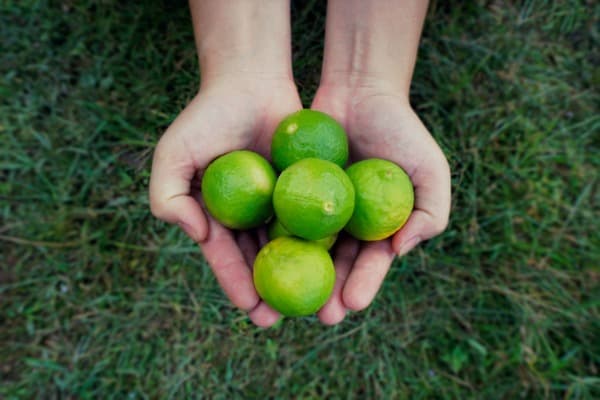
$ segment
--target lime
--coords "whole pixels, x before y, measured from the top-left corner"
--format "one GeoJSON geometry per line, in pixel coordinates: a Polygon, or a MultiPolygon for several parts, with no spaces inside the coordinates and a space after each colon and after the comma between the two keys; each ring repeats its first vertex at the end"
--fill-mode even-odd
{"type": "Polygon", "coordinates": [[[315,243],[292,237],[280,237],[270,242],[260,250],[255,260],[253,272],[254,282],[257,291],[261,298],[270,306],[285,316],[303,316],[315,313],[326,303],[332,292],[335,280],[335,272],[333,262],[328,252],[321,246],[315,243]]]}
{"type": "Polygon", "coordinates": [[[313,158],[307,158],[295,163],[282,172],[276,183],[273,195],[273,203],[276,215],[282,225],[294,235],[309,240],[317,240],[325,238],[338,232],[346,225],[352,215],[355,199],[354,189],[350,180],[344,171],[337,165],[329,161],[313,158]]]}
{"type": "Polygon", "coordinates": [[[318,111],[307,109],[303,109],[289,115],[280,122],[273,135],[271,147],[271,157],[277,170],[282,171],[289,166],[298,161],[305,158],[319,158],[333,162],[343,168],[346,164],[348,159],[348,142],[346,134],[343,128],[337,121],[327,114],[318,111]]]}
{"type": "Polygon", "coordinates": [[[403,226],[412,212],[414,203],[414,192],[409,176],[396,164],[386,160],[373,158],[358,162],[347,168],[346,172],[353,184],[356,192],[356,201],[353,215],[344,229],[358,239],[368,241],[380,240],[391,236],[403,226]]]}
{"type": "Polygon", "coordinates": [[[273,215],[272,196],[276,179],[276,173],[266,159],[254,152],[243,150],[231,152],[219,157],[209,164],[202,179],[201,189],[205,204],[210,214],[222,224],[233,229],[246,229],[258,226],[266,222],[273,215]]]}
{"type": "MultiPolygon", "coordinates": [[[[269,225],[267,232],[269,240],[273,240],[279,237],[286,236],[293,236],[279,221],[276,217],[269,225]]],[[[314,242],[322,246],[327,250],[331,249],[331,248],[337,239],[337,233],[326,237],[315,241],[314,242]]]]}

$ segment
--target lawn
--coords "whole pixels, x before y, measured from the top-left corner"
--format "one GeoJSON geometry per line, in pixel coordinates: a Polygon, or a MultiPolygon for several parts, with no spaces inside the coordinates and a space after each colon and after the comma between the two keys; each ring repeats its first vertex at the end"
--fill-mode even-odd
{"type": "MultiPolygon", "coordinates": [[[[600,159],[600,58],[599,5],[592,1],[469,1],[459,2],[431,1],[412,89],[412,103],[449,158],[453,174],[453,208],[448,231],[395,262],[372,306],[334,327],[323,327],[315,317],[288,319],[268,331],[256,327],[226,300],[195,244],[176,228],[158,221],[149,212],[147,190],[152,150],[161,134],[195,92],[199,81],[190,18],[185,2],[49,1],[0,1],[0,398],[143,399],[147,398],[500,399],[600,399],[600,195],[598,191],[600,159]]],[[[324,1],[293,1],[294,73],[305,105],[309,104],[319,80],[324,20],[324,1]]]]}

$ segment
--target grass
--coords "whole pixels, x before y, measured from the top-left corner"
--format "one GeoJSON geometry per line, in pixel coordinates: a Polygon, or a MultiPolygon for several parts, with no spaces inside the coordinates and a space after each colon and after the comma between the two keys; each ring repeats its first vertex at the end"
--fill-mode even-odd
{"type": "MultiPolygon", "coordinates": [[[[600,7],[591,1],[464,2],[451,7],[433,0],[424,32],[412,93],[413,104],[448,156],[453,170],[453,211],[448,231],[395,263],[373,305],[333,328],[323,327],[313,318],[286,320],[276,328],[261,331],[227,302],[197,249],[178,229],[155,220],[148,212],[147,189],[151,152],[160,135],[198,87],[197,65],[187,7],[169,2],[0,1],[0,138],[0,398],[338,398],[491,399],[536,398],[592,399],[600,397],[600,288],[600,243],[598,178],[600,129],[598,56],[600,7]]],[[[323,1],[293,2],[295,73],[304,103],[308,105],[317,85],[321,59],[324,16],[323,1]]]]}

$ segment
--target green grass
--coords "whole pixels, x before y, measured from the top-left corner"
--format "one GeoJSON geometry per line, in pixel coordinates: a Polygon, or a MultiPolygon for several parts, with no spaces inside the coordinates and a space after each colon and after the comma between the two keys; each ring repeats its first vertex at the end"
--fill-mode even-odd
{"type": "MultiPolygon", "coordinates": [[[[600,239],[598,191],[600,112],[598,56],[600,7],[591,1],[460,2],[449,8],[440,0],[431,3],[413,86],[412,102],[447,154],[453,170],[453,208],[449,230],[395,263],[373,305],[333,328],[323,327],[313,318],[286,320],[276,328],[261,331],[227,302],[195,245],[174,227],[158,222],[148,213],[147,188],[152,149],[161,133],[195,92],[199,80],[187,5],[168,2],[27,1],[0,3],[0,398],[8,398],[370,398],[493,399],[536,398],[600,399],[600,239]]],[[[294,65],[303,101],[308,104],[319,81],[325,2],[294,2],[294,65]]]]}

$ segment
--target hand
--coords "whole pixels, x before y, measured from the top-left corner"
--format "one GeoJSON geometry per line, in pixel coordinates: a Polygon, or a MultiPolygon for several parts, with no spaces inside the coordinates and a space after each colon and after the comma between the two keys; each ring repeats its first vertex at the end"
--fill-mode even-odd
{"type": "Polygon", "coordinates": [[[239,74],[235,76],[224,76],[216,78],[206,85],[176,119],[161,138],[154,153],[150,185],[150,203],[152,212],[155,216],[168,222],[179,224],[188,235],[201,246],[204,255],[224,291],[234,305],[249,312],[250,317],[258,326],[271,326],[280,316],[260,300],[253,283],[251,267],[259,247],[265,242],[256,233],[244,232],[236,234],[213,220],[201,207],[201,196],[198,189],[202,173],[209,163],[218,156],[237,149],[248,149],[269,157],[271,137],[277,124],[287,115],[302,107],[294,83],[289,79],[277,76],[256,75],[246,76],[239,74]]]}
{"type": "Polygon", "coordinates": [[[406,96],[383,88],[387,86],[373,84],[356,88],[320,86],[311,107],[331,115],[345,127],[350,141],[351,159],[355,161],[376,157],[390,160],[401,166],[409,175],[415,189],[415,203],[414,210],[406,224],[391,238],[381,241],[360,243],[349,237],[345,237],[338,243],[334,259],[336,267],[336,284],[331,298],[317,315],[324,324],[335,324],[344,319],[347,310],[362,310],[370,304],[379,289],[395,255],[404,255],[420,242],[440,234],[447,226],[450,207],[450,170],[444,154],[411,107],[406,96]]]}

